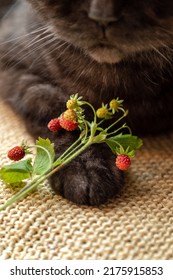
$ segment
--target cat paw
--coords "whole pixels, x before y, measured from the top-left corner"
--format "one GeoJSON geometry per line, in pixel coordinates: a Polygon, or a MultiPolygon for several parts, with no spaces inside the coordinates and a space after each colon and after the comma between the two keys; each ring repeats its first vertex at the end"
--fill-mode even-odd
{"type": "Polygon", "coordinates": [[[123,185],[123,173],[115,167],[115,157],[106,149],[98,150],[91,147],[89,150],[74,160],[66,167],[57,174],[53,175],[51,179],[51,184],[52,188],[55,192],[60,194],[67,199],[77,204],[94,205],[99,205],[105,203],[109,199],[115,196],[120,190],[123,185]]]}

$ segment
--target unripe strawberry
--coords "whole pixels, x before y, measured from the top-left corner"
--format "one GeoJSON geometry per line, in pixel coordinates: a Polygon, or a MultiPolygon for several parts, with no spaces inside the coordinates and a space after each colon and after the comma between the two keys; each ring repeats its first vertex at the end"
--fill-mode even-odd
{"type": "Polygon", "coordinates": [[[114,99],[112,100],[111,100],[109,104],[110,108],[111,109],[115,111],[117,111],[120,105],[120,102],[118,100],[114,99]]]}
{"type": "Polygon", "coordinates": [[[131,164],[131,160],[129,156],[127,155],[121,154],[117,156],[115,164],[116,164],[117,168],[123,171],[127,170],[130,166],[131,164]]]}
{"type": "Polygon", "coordinates": [[[15,146],[15,147],[8,151],[8,155],[7,155],[10,160],[18,161],[22,159],[25,155],[25,151],[24,147],[20,146],[15,146]]]}
{"type": "Polygon", "coordinates": [[[57,118],[55,118],[51,120],[50,121],[47,126],[50,131],[55,132],[56,132],[61,129],[60,120],[57,118]]]}
{"type": "Polygon", "coordinates": [[[71,99],[69,99],[66,103],[67,110],[68,109],[76,109],[78,106],[77,100],[71,99]]]}
{"type": "Polygon", "coordinates": [[[61,127],[68,131],[72,131],[76,129],[78,126],[78,122],[71,120],[65,118],[64,115],[63,115],[60,120],[60,123],[61,127]]]}
{"type": "Polygon", "coordinates": [[[70,109],[66,110],[63,114],[63,117],[67,120],[71,120],[76,122],[77,120],[76,112],[72,109],[70,109]]]}
{"type": "Polygon", "coordinates": [[[100,118],[106,118],[108,114],[108,110],[106,108],[102,107],[103,108],[99,108],[96,112],[97,117],[100,118]]]}

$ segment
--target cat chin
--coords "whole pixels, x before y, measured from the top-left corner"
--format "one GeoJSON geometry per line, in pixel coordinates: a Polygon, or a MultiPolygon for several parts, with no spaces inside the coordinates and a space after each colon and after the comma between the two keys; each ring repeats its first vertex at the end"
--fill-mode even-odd
{"type": "Polygon", "coordinates": [[[96,49],[98,50],[93,49],[95,50],[90,50],[89,53],[90,57],[99,63],[106,63],[113,64],[118,63],[124,58],[122,54],[114,49],[96,49]]]}

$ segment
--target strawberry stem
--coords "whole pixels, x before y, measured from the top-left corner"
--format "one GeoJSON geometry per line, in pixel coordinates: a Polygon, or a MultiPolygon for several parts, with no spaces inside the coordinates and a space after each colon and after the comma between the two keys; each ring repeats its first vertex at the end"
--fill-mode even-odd
{"type": "MultiPolygon", "coordinates": [[[[117,120],[113,123],[106,129],[105,130],[106,134],[108,130],[109,130],[115,125],[119,122],[124,118],[127,116],[128,112],[129,111],[124,111],[124,114],[117,120]]],[[[121,128],[122,128],[122,127],[121,126],[121,128]]]]}
{"type": "Polygon", "coordinates": [[[96,112],[94,108],[91,104],[86,101],[84,101],[83,100],[82,105],[87,105],[92,109],[94,116],[94,123],[96,123],[96,118],[97,120],[96,113],[96,112]]]}
{"type": "Polygon", "coordinates": [[[32,191],[36,189],[37,185],[45,180],[44,176],[39,176],[41,177],[38,177],[37,176],[37,180],[34,180],[30,182],[23,188],[12,197],[11,199],[7,200],[7,201],[4,205],[0,207],[0,211],[3,210],[5,210],[8,206],[12,205],[12,204],[32,191]],[[42,180],[38,180],[38,179],[39,178],[42,180]]]}

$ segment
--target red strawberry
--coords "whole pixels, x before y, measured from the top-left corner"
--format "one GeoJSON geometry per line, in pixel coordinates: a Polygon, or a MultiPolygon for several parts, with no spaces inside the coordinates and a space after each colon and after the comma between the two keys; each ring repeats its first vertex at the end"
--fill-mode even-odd
{"type": "Polygon", "coordinates": [[[55,118],[51,120],[50,121],[47,126],[50,131],[55,132],[56,132],[61,129],[60,120],[57,118],[55,118]]]}
{"type": "Polygon", "coordinates": [[[78,126],[77,118],[76,113],[73,109],[69,109],[65,111],[62,116],[60,120],[60,123],[61,127],[68,131],[72,131],[76,129],[78,126]]]}
{"type": "Polygon", "coordinates": [[[121,154],[117,156],[115,164],[116,164],[117,168],[123,171],[127,170],[130,166],[131,164],[131,160],[128,155],[121,154]]]}
{"type": "Polygon", "coordinates": [[[20,146],[15,146],[15,147],[8,151],[8,155],[7,155],[9,159],[16,161],[18,161],[22,159],[25,155],[25,151],[24,147],[20,146]]]}
{"type": "Polygon", "coordinates": [[[78,126],[78,122],[72,120],[66,119],[63,115],[60,120],[60,123],[61,127],[68,131],[72,131],[75,130],[78,126]]]}

